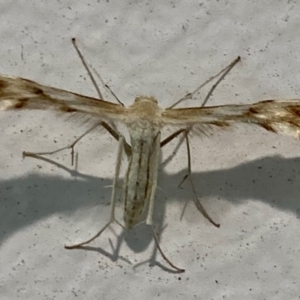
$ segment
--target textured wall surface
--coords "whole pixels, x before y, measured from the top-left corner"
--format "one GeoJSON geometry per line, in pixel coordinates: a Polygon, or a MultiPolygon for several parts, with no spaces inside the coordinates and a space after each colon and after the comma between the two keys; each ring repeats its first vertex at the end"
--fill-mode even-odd
{"type": "MultiPolygon", "coordinates": [[[[278,136],[254,127],[241,126],[227,132],[217,132],[210,138],[193,136],[191,143],[193,176],[199,197],[209,213],[222,227],[216,230],[195,208],[192,199],[193,195],[188,182],[177,188],[188,167],[184,144],[169,163],[169,158],[178,143],[178,138],[162,149],[162,161],[156,198],[155,225],[162,231],[161,247],[175,264],[186,269],[184,274],[171,274],[161,256],[155,252],[150,230],[142,224],[128,234],[115,224],[90,246],[89,250],[65,250],[63,244],[81,241],[93,235],[108,219],[110,211],[109,203],[117,148],[115,140],[99,129],[86,136],[78,146],[79,162],[77,171],[70,165],[70,151],[64,151],[49,157],[54,163],[28,158],[22,160],[22,151],[49,151],[65,146],[85,131],[89,125],[84,119],[72,119],[42,111],[1,112],[0,189],[0,299],[215,299],[295,299],[300,297],[300,225],[300,142],[291,138],[278,136]]],[[[167,107],[223,68],[239,55],[243,58],[212,95],[208,105],[245,104],[265,99],[299,98],[300,66],[299,18],[300,6],[296,1],[142,1],[14,1],[2,0],[0,26],[0,73],[28,78],[44,84],[95,97],[96,93],[70,41],[75,36],[86,58],[126,105],[130,105],[136,95],[150,95],[157,98],[162,107],[167,107]]],[[[184,105],[196,106],[201,104],[209,87],[184,105]]],[[[122,220],[122,201],[117,206],[117,215],[122,220]]],[[[105,99],[113,101],[113,97],[106,92],[105,99]]]]}

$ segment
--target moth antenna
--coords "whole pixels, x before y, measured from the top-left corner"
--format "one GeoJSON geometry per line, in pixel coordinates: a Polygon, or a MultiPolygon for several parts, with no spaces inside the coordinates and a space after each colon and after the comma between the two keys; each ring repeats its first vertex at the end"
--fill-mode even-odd
{"type": "Polygon", "coordinates": [[[100,99],[103,99],[102,93],[101,92],[93,76],[93,75],[90,70],[87,63],[86,62],[83,55],[78,47],[76,42],[76,38],[72,38],[71,40],[74,47],[81,61],[89,76],[95,88],[100,99]]]}
{"type": "Polygon", "coordinates": [[[221,70],[221,71],[216,74],[212,76],[198,87],[192,92],[187,93],[187,94],[172,105],[169,107],[167,108],[169,109],[173,108],[179,104],[187,100],[192,98],[195,93],[196,93],[207,84],[224,72],[225,72],[220,78],[217,82],[210,90],[201,106],[202,107],[204,107],[212,93],[218,85],[225,77],[230,71],[240,60],[241,59],[239,55],[238,57],[227,66],[221,70]]]}
{"type": "Polygon", "coordinates": [[[90,78],[95,88],[100,99],[103,99],[103,96],[91,71],[90,72],[90,67],[96,75],[98,79],[111,94],[112,94],[119,104],[124,105],[119,99],[116,95],[111,89],[104,81],[94,67],[92,66],[89,67],[84,57],[77,44],[76,39],[77,38],[72,38],[72,43],[80,59],[90,78]]]}
{"type": "Polygon", "coordinates": [[[97,71],[93,66],[90,66],[93,71],[98,78],[99,82],[100,80],[101,82],[104,86],[112,95],[117,101],[117,102],[123,106],[124,106],[123,102],[121,102],[121,101],[117,96],[112,90],[109,85],[105,83],[103,79],[102,79],[100,75],[97,71]]]}

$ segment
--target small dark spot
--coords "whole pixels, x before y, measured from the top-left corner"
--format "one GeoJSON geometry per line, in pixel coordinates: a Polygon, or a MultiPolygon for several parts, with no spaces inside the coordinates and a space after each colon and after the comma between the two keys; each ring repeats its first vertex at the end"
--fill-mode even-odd
{"type": "Polygon", "coordinates": [[[204,113],[205,111],[205,115],[210,116],[208,115],[212,115],[212,112],[210,108],[208,107],[202,107],[203,111],[204,113]]]}
{"type": "Polygon", "coordinates": [[[0,80],[0,90],[3,89],[4,89],[9,86],[9,83],[8,82],[4,80],[0,80]]]}
{"type": "Polygon", "coordinates": [[[42,95],[45,93],[39,88],[32,88],[33,93],[37,95],[42,95]]]}
{"type": "Polygon", "coordinates": [[[75,112],[78,110],[65,106],[61,106],[60,109],[61,111],[66,112],[75,112]]]}
{"type": "Polygon", "coordinates": [[[20,101],[16,104],[15,104],[14,108],[16,109],[20,109],[26,106],[27,104],[28,98],[23,98],[18,100],[20,101]]]}
{"type": "Polygon", "coordinates": [[[265,104],[268,103],[276,102],[273,100],[265,100],[263,101],[260,102],[265,104]]]}
{"type": "Polygon", "coordinates": [[[44,94],[43,90],[38,87],[35,86],[37,85],[34,81],[23,78],[22,79],[22,80],[26,86],[26,88],[32,92],[34,94],[38,95],[42,95],[44,94]],[[25,84],[28,83],[30,84],[25,84]]]}
{"type": "Polygon", "coordinates": [[[289,106],[288,105],[287,110],[294,114],[298,116],[300,116],[300,107],[298,106],[289,106]]]}
{"type": "Polygon", "coordinates": [[[274,131],[274,129],[270,123],[264,122],[260,124],[261,126],[267,130],[272,132],[277,133],[275,129],[274,131]]]}
{"type": "Polygon", "coordinates": [[[210,124],[220,127],[228,127],[229,125],[227,122],[223,121],[215,121],[210,124]]]}
{"type": "Polygon", "coordinates": [[[251,107],[250,106],[249,111],[251,114],[255,114],[259,113],[259,111],[253,107],[251,107]]]}
{"type": "Polygon", "coordinates": [[[289,120],[289,121],[285,123],[288,123],[292,128],[292,126],[297,127],[299,127],[299,123],[297,123],[297,120],[289,120]]]}

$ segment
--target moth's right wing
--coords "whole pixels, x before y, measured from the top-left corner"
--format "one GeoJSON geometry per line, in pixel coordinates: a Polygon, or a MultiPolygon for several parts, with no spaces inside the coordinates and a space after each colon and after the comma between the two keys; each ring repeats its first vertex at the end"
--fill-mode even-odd
{"type": "Polygon", "coordinates": [[[162,120],[165,125],[171,125],[191,128],[193,130],[197,133],[197,131],[204,134],[213,127],[226,129],[233,125],[244,124],[253,124],[275,133],[292,136],[298,139],[300,138],[300,99],[294,99],[290,100],[267,100],[251,104],[243,105],[228,105],[209,107],[195,107],[189,108],[167,109],[162,112],[162,120]]]}
{"type": "Polygon", "coordinates": [[[26,109],[53,110],[65,113],[79,113],[110,121],[122,121],[126,112],[126,107],[121,105],[98,99],[81,95],[60,89],[42,85],[30,80],[21,78],[13,78],[0,75],[0,110],[21,110],[26,109]]]}

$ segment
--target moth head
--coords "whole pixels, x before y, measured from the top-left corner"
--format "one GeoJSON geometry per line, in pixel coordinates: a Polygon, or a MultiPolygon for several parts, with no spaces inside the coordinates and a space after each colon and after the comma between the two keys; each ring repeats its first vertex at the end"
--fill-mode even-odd
{"type": "Polygon", "coordinates": [[[154,98],[153,97],[139,96],[140,97],[136,97],[134,103],[130,106],[128,107],[127,111],[130,116],[130,123],[134,120],[147,121],[147,122],[152,121],[150,122],[154,123],[161,119],[160,118],[161,113],[161,109],[158,105],[158,101],[154,98]]]}
{"type": "Polygon", "coordinates": [[[137,96],[139,97],[136,97],[134,102],[136,103],[139,102],[147,102],[154,103],[158,104],[157,98],[156,100],[154,97],[141,96],[137,96]]]}

